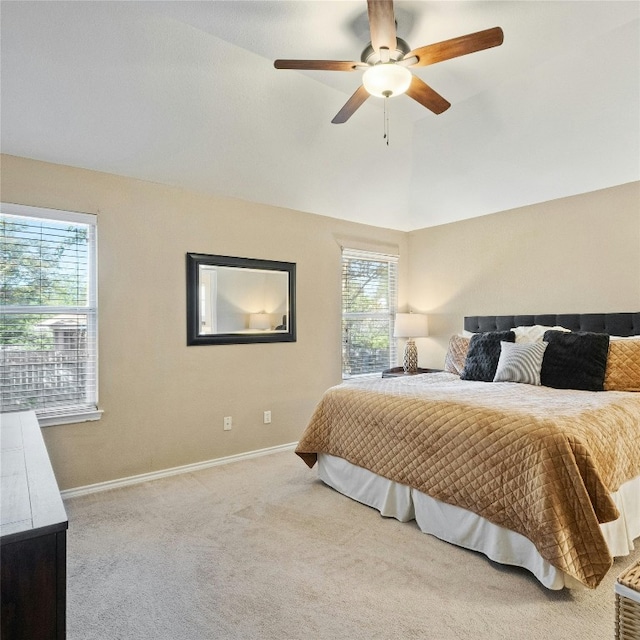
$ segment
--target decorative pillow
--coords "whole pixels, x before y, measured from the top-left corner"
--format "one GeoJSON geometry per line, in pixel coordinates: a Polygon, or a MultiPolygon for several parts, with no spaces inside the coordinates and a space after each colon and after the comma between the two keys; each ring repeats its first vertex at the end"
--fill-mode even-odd
{"type": "Polygon", "coordinates": [[[586,332],[571,332],[567,333],[553,330],[545,333],[544,340],[549,343],[544,356],[541,372],[541,385],[557,388],[596,391],[602,391],[604,381],[609,345],[609,336],[605,334],[586,332]]]}
{"type": "Polygon", "coordinates": [[[530,326],[519,326],[511,329],[515,335],[515,341],[518,343],[523,343],[542,342],[544,334],[548,330],[554,330],[566,332],[569,332],[570,330],[560,326],[553,326],[555,327],[540,325],[534,325],[530,326]]]}
{"type": "Polygon", "coordinates": [[[492,382],[495,375],[501,350],[501,341],[510,342],[515,342],[515,334],[511,331],[503,331],[499,332],[489,332],[476,334],[470,339],[469,348],[463,371],[460,377],[464,380],[474,380],[479,381],[492,382]]]}
{"type": "Polygon", "coordinates": [[[609,350],[604,382],[604,389],[608,391],[640,391],[640,339],[636,335],[635,339],[629,339],[611,340],[609,350]]]}
{"type": "Polygon", "coordinates": [[[467,354],[469,348],[470,338],[464,337],[457,335],[453,335],[450,339],[444,365],[444,370],[457,375],[461,374],[464,367],[467,354]]]}
{"type": "Polygon", "coordinates": [[[493,381],[498,382],[504,381],[524,383],[534,385],[541,385],[540,375],[544,354],[549,343],[541,342],[521,343],[501,342],[501,351],[495,375],[493,381]]]}

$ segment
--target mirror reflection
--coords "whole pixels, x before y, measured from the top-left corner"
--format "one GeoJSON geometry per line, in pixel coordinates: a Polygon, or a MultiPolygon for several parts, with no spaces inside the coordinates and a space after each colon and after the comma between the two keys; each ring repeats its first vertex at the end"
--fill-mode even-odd
{"type": "Polygon", "coordinates": [[[209,265],[199,265],[200,299],[199,297],[200,319],[199,334],[204,335],[224,333],[278,331],[287,331],[289,308],[288,285],[288,272],[209,265]]]}
{"type": "Polygon", "coordinates": [[[189,253],[187,257],[187,324],[189,345],[206,344],[295,341],[295,264],[254,259],[189,253]]]}

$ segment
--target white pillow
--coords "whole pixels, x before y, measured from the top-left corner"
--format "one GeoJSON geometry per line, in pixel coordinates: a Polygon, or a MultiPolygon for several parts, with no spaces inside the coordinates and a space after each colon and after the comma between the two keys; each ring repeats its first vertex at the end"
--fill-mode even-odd
{"type": "Polygon", "coordinates": [[[547,330],[552,330],[570,332],[570,330],[560,326],[555,326],[534,325],[530,326],[520,326],[510,329],[516,334],[515,343],[527,343],[542,342],[544,334],[547,330]]]}
{"type": "Polygon", "coordinates": [[[493,382],[516,382],[537,385],[541,384],[540,375],[544,354],[549,343],[543,341],[528,343],[514,343],[501,341],[501,352],[493,382]]]}

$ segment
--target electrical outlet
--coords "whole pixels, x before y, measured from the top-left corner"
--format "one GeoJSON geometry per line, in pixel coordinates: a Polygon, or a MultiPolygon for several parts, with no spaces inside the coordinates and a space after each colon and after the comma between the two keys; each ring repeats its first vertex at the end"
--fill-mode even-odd
{"type": "Polygon", "coordinates": [[[232,417],[230,416],[226,416],[228,417],[224,417],[223,424],[223,428],[226,432],[227,431],[232,429],[232,417]]]}
{"type": "Polygon", "coordinates": [[[264,411],[263,418],[263,423],[266,424],[270,424],[271,422],[271,412],[270,410],[268,411],[264,411]]]}

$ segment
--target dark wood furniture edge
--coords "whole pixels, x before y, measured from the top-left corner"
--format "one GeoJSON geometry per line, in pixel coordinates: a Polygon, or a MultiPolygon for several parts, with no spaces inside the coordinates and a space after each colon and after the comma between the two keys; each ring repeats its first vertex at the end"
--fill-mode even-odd
{"type": "Polygon", "coordinates": [[[13,462],[3,469],[2,483],[3,503],[3,522],[0,526],[0,551],[2,558],[1,636],[7,640],[64,639],[66,635],[66,537],[68,520],[38,422],[34,412],[18,412],[2,415],[2,450],[13,462]]]}
{"type": "Polygon", "coordinates": [[[389,369],[383,370],[382,375],[383,378],[388,377],[395,377],[408,376],[420,374],[442,372],[442,369],[426,368],[420,368],[414,373],[405,373],[403,367],[399,366],[400,367],[394,367],[389,369]]]}

